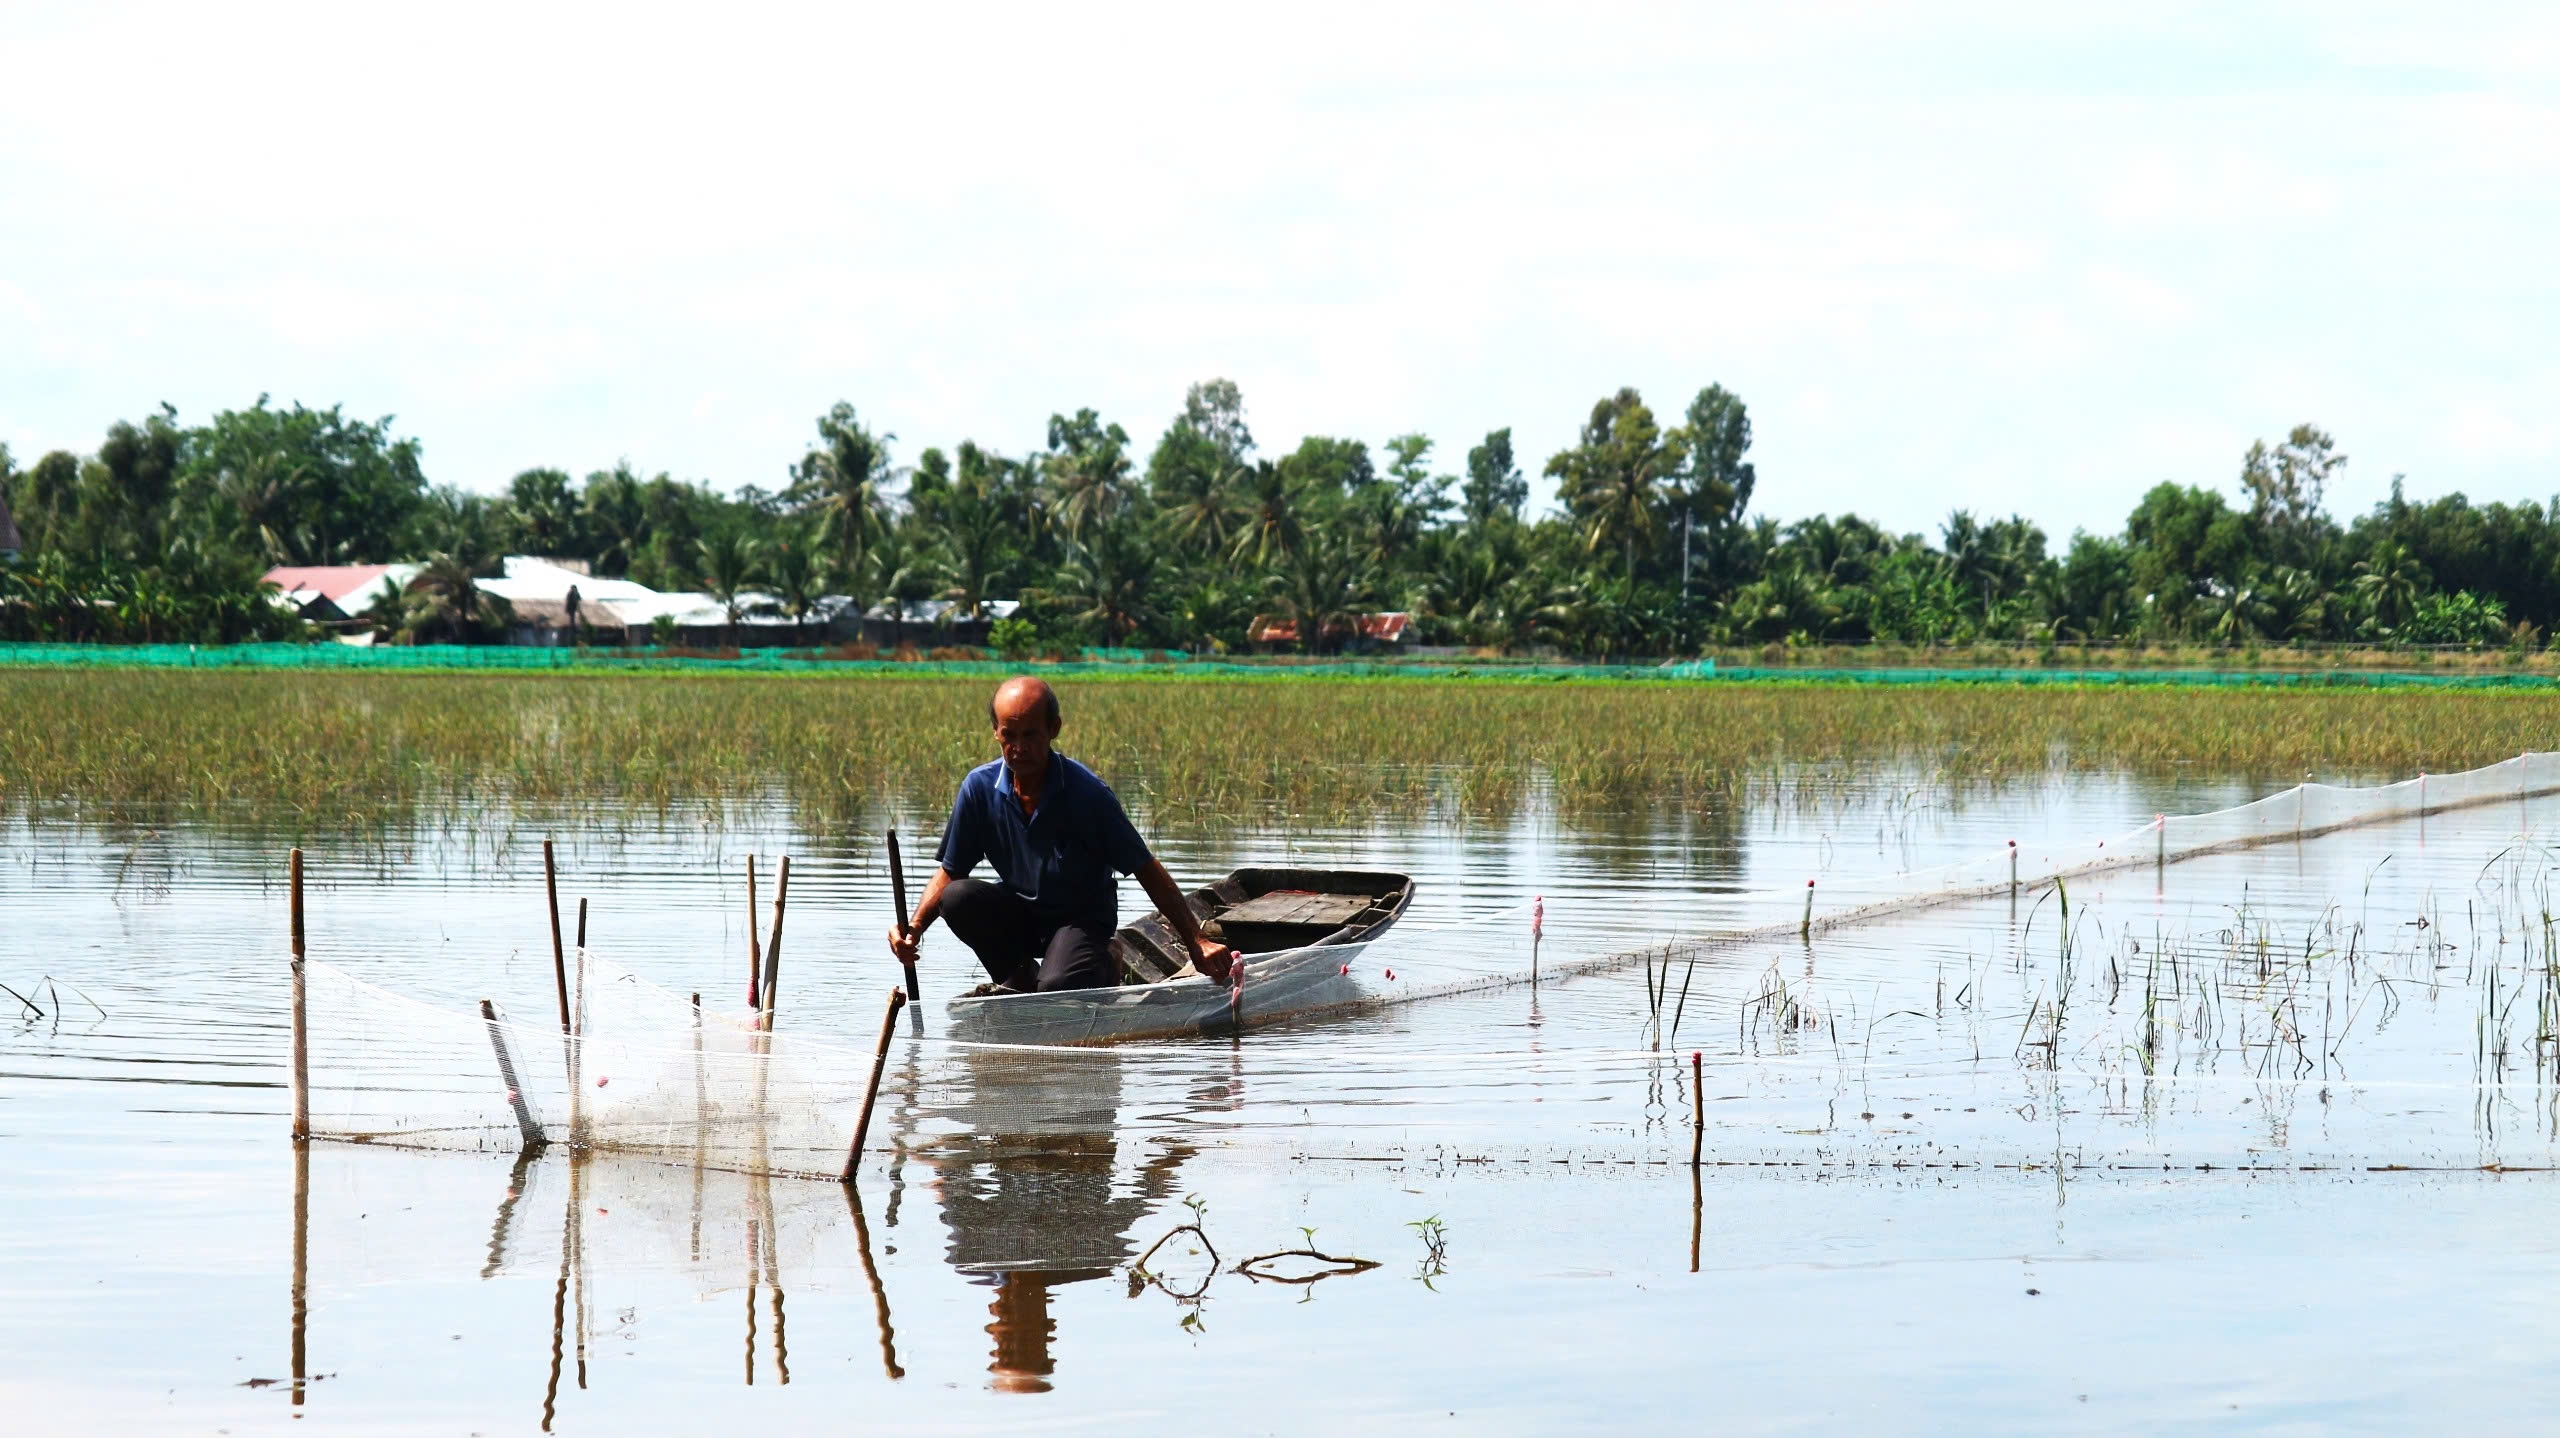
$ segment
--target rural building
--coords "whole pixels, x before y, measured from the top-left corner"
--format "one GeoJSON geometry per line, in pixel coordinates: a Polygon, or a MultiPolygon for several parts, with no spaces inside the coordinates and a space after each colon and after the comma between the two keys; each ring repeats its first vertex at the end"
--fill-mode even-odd
{"type": "MultiPolygon", "coordinates": [[[[1319,652],[1402,653],[1410,624],[1411,613],[1398,611],[1362,614],[1328,621],[1321,632],[1319,652]]],[[[1265,653],[1298,652],[1302,649],[1299,625],[1295,618],[1256,616],[1248,628],[1248,641],[1265,653]]]]}
{"type": "Polygon", "coordinates": [[[301,618],[322,624],[354,620],[385,594],[397,595],[422,566],[414,564],[375,565],[275,567],[262,576],[265,582],[277,585],[276,602],[294,610],[301,618]]]}

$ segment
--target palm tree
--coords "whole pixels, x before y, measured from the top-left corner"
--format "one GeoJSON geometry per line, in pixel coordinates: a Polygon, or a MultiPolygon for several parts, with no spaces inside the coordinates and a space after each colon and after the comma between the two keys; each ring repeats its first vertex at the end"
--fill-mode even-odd
{"type": "Polygon", "coordinates": [[[1072,543],[1068,560],[1057,570],[1050,587],[1025,593],[1067,609],[1074,617],[1101,625],[1107,643],[1118,644],[1158,618],[1150,593],[1155,575],[1155,559],[1129,525],[1117,525],[1098,528],[1087,541],[1072,543]]]}
{"type": "Polygon", "coordinates": [[[870,538],[887,527],[885,488],[892,475],[888,445],[896,436],[873,433],[859,422],[851,405],[840,402],[817,422],[823,446],[809,451],[794,470],[794,483],[785,493],[786,498],[802,506],[805,513],[823,517],[827,531],[835,543],[837,568],[846,574],[860,570],[870,538]]]}
{"type": "Polygon", "coordinates": [[[1231,557],[1262,566],[1273,564],[1298,549],[1305,532],[1295,487],[1277,465],[1265,460],[1254,465],[1242,490],[1242,518],[1230,546],[1231,557]]]}
{"type": "Polygon", "coordinates": [[[973,482],[965,475],[954,486],[946,504],[945,547],[948,553],[950,586],[943,595],[957,603],[964,618],[980,618],[991,590],[999,583],[1012,558],[1019,526],[987,482],[973,482]]]}
{"type": "Polygon", "coordinates": [[[419,573],[410,580],[405,590],[411,597],[409,626],[421,630],[441,625],[454,643],[466,642],[467,631],[489,621],[503,622],[512,618],[512,610],[505,600],[479,590],[472,568],[449,552],[431,553],[419,573]]]}
{"type": "Polygon", "coordinates": [[[726,530],[696,542],[700,588],[725,606],[727,624],[733,631],[741,624],[745,606],[742,596],[757,582],[760,556],[755,542],[734,530],[726,530]]]}
{"type": "Polygon", "coordinates": [[[772,543],[766,574],[776,609],[793,621],[795,643],[802,639],[807,620],[824,591],[824,573],[817,554],[818,533],[792,533],[787,530],[772,543]]]}
{"type": "Polygon", "coordinates": [[[2426,569],[2398,539],[2386,538],[2377,543],[2367,558],[2354,564],[2354,586],[2369,606],[2374,620],[2388,632],[2405,625],[2431,581],[2426,569]]]}
{"type": "Polygon", "coordinates": [[[2258,637],[2272,616],[2271,608],[2257,586],[2246,582],[2216,586],[2207,599],[2208,636],[2218,644],[2229,646],[2258,637]]]}
{"type": "Polygon", "coordinates": [[[1252,471],[1238,461],[1224,459],[1204,470],[1185,473],[1167,497],[1171,502],[1164,509],[1166,530],[1183,548],[1201,555],[1216,555],[1228,549],[1245,511],[1238,501],[1238,493],[1251,478],[1252,471]]]}
{"type": "Polygon", "coordinates": [[[1368,570],[1347,536],[1330,530],[1309,535],[1266,582],[1296,622],[1303,653],[1320,653],[1325,630],[1354,623],[1371,590],[1368,570]]]}
{"type": "Polygon", "coordinates": [[[1681,456],[1679,445],[1665,443],[1661,429],[1635,389],[1625,388],[1596,404],[1576,447],[1555,455],[1546,471],[1559,479],[1559,497],[1585,535],[1586,547],[1595,553],[1604,543],[1615,542],[1623,547],[1625,578],[1634,578],[1639,543],[1654,535],[1658,513],[1666,499],[1666,485],[1676,478],[1681,456]]]}

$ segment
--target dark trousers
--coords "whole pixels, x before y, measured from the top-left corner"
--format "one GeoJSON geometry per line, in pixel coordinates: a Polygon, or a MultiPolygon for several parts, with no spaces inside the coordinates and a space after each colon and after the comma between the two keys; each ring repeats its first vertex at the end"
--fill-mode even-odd
{"type": "Polygon", "coordinates": [[[944,887],[939,913],[954,935],[973,950],[992,979],[1025,991],[1056,991],[1108,987],[1120,983],[1119,969],[1109,950],[1112,927],[1101,920],[1057,922],[1038,915],[1030,902],[999,884],[961,878],[944,887]]]}

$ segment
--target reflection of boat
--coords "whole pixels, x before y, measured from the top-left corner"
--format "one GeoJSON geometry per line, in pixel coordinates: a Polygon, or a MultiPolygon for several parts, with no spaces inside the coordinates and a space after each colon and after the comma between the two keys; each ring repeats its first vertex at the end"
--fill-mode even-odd
{"type": "Polygon", "coordinates": [[[1223,941],[1244,955],[1241,984],[1221,983],[1191,969],[1167,920],[1153,913],[1119,930],[1110,944],[1125,982],[1113,988],[954,999],[949,1005],[954,1037],[992,1042],[1095,1043],[1221,1031],[1362,1003],[1369,993],[1352,960],[1400,917],[1412,897],[1412,878],[1392,872],[1288,868],[1244,868],[1188,896],[1207,936],[1223,941]]]}

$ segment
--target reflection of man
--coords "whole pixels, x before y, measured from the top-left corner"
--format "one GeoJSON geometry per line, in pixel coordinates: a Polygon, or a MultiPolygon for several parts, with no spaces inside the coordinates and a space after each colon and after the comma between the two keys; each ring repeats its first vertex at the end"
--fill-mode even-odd
{"type": "Polygon", "coordinates": [[[991,1285],[992,1385],[1003,1391],[1046,1392],[1053,1372],[1051,1290],[1110,1274],[1134,1252],[1127,1234],[1169,1196],[1177,1169],[1192,1151],[1178,1144],[1156,1144],[1130,1182],[1116,1183],[1120,1090],[1117,1061],[1103,1058],[969,1051],[963,1060],[969,1071],[969,1098],[951,1113],[973,1130],[929,1144],[921,1153],[938,1170],[937,1193],[950,1236],[949,1262],[972,1281],[991,1285]]]}
{"type": "Polygon", "coordinates": [[[1115,874],[1134,874],[1200,972],[1224,982],[1232,951],[1203,936],[1188,900],[1130,823],[1114,792],[1085,766],[1053,751],[1063,720],[1055,692],[1039,678],[1017,677],[999,687],[988,709],[1002,757],[970,772],[961,784],[939,853],[940,866],[922,896],[908,933],[889,932],[891,951],[904,962],[914,962],[920,938],[938,916],[975,952],[990,978],[970,995],[1104,988],[1121,982],[1109,945],[1117,920],[1115,874]],[[1000,883],[968,877],[982,858],[992,864],[1000,883]]]}

